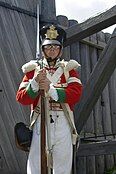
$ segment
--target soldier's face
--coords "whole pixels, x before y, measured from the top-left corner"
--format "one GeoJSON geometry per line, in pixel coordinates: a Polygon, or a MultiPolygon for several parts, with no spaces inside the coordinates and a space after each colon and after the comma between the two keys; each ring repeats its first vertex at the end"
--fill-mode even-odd
{"type": "Polygon", "coordinates": [[[61,51],[61,47],[58,45],[45,45],[44,48],[44,52],[47,57],[51,57],[53,59],[57,57],[57,55],[58,57],[61,51]]]}

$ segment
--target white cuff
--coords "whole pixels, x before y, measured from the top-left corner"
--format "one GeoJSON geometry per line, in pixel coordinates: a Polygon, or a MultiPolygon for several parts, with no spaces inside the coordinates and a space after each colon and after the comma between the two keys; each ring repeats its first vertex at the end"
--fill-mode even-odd
{"type": "Polygon", "coordinates": [[[39,86],[37,82],[36,82],[34,78],[28,81],[30,82],[33,92],[34,91],[35,92],[39,91],[39,86]]]}
{"type": "Polygon", "coordinates": [[[58,101],[58,96],[57,91],[54,87],[52,83],[50,84],[50,88],[48,92],[49,95],[53,100],[58,101]]]}

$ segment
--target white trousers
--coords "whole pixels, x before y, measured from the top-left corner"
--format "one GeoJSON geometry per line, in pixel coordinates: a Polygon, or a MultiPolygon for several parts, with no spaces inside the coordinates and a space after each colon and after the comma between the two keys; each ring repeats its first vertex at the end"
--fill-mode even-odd
{"type": "MultiPolygon", "coordinates": [[[[70,128],[66,118],[65,119],[64,112],[62,111],[50,111],[50,115],[52,115],[52,119],[55,121],[52,123],[50,123],[50,133],[52,149],[53,161],[53,174],[71,174],[72,162],[72,142],[70,128]]],[[[39,117],[34,126],[33,133],[33,137],[31,146],[27,163],[27,174],[41,174],[41,168],[40,159],[41,161],[40,150],[40,119],[39,117]]]]}

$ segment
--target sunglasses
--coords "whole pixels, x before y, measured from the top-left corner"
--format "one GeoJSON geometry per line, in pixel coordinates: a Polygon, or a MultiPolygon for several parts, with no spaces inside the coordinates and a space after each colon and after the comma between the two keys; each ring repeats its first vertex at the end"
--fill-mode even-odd
{"type": "Polygon", "coordinates": [[[44,47],[45,49],[50,50],[51,48],[58,49],[60,48],[60,45],[45,45],[44,47]]]}

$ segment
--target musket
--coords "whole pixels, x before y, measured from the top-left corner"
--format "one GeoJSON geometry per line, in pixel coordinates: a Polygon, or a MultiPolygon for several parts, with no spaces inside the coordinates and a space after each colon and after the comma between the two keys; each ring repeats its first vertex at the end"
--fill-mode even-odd
{"type": "MultiPolygon", "coordinates": [[[[40,137],[41,151],[41,174],[48,174],[47,161],[46,145],[46,113],[45,98],[45,92],[42,88],[40,91],[41,97],[41,137],[40,135],[41,139],[40,137]]],[[[41,51],[39,41],[39,30],[40,26],[39,17],[39,4],[37,4],[37,43],[36,52],[36,56],[37,60],[39,58],[41,58],[41,51]]],[[[41,69],[43,68],[41,65],[41,69]]],[[[38,155],[40,155],[39,153],[38,155]]]]}

